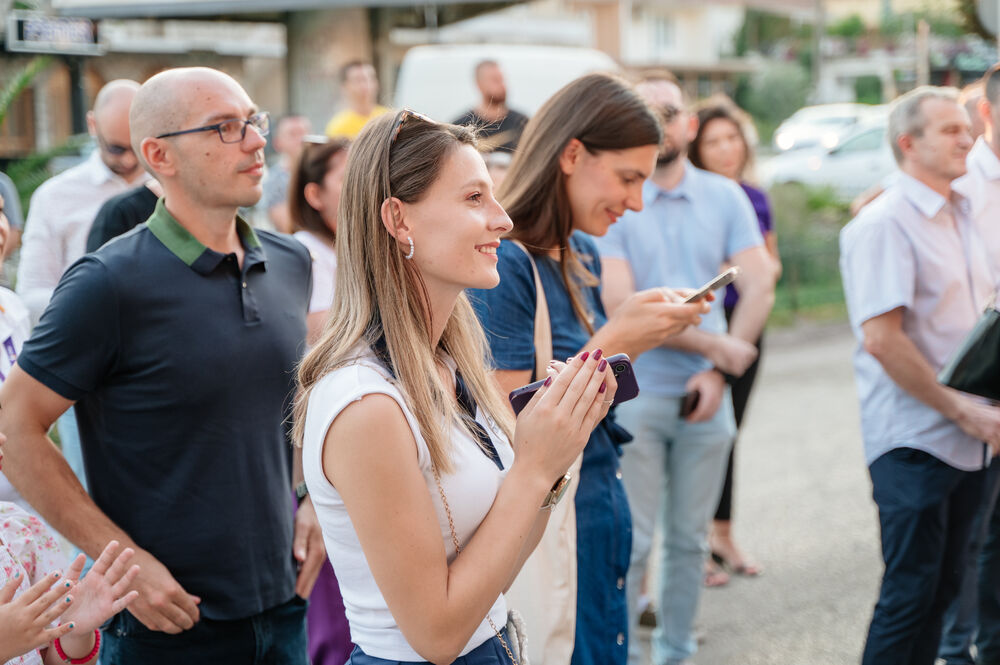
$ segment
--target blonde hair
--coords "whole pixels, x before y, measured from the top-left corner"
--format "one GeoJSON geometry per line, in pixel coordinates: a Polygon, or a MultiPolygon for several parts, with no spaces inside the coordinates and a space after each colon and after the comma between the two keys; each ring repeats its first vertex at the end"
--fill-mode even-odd
{"type": "Polygon", "coordinates": [[[446,158],[461,145],[475,146],[475,136],[465,128],[403,116],[403,111],[370,121],[352,146],[348,159],[338,217],[337,268],[336,289],[327,324],[319,341],[301,362],[298,372],[299,388],[294,407],[294,442],[301,446],[309,395],[314,385],[328,373],[358,360],[358,346],[371,348],[384,336],[390,362],[408,407],[415,416],[435,467],[446,473],[452,471],[450,428],[459,423],[477,441],[468,418],[458,409],[451,388],[442,381],[437,370],[436,350],[446,352],[455,362],[479,408],[491,416],[510,439],[513,435],[513,418],[489,372],[489,350],[486,337],[465,294],[460,295],[445,326],[437,349],[431,348],[431,311],[425,285],[413,262],[404,260],[397,241],[384,227],[380,212],[383,202],[393,196],[408,204],[420,201],[437,178],[446,158]],[[398,126],[397,140],[391,139],[398,126]]]}
{"type": "Polygon", "coordinates": [[[515,224],[510,237],[520,241],[534,254],[545,254],[554,248],[559,250],[561,275],[577,319],[593,334],[592,312],[588,311],[581,293],[581,286],[595,286],[598,280],[583,265],[570,246],[569,239],[574,230],[571,208],[559,160],[567,144],[576,137],[591,154],[660,144],[662,137],[659,121],[647,104],[625,80],[606,74],[588,74],[569,83],[548,100],[526,126],[508,173],[498,189],[497,197],[515,224]]]}

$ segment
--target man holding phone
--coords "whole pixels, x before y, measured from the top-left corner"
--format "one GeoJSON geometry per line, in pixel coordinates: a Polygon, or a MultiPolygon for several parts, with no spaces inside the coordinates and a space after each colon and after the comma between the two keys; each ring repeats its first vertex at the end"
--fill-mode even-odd
{"type": "MultiPolygon", "coordinates": [[[[773,304],[776,270],[767,252],[750,202],[739,186],[723,177],[692,167],[685,155],[697,128],[697,118],[685,111],[683,92],[669,73],[640,83],[639,92],[662,114],[664,142],[653,177],[644,185],[642,212],[627,212],[605,237],[596,239],[601,253],[604,300],[610,313],[637,289],[666,286],[696,289],[714,279],[726,263],[741,269],[736,282],[741,296],[728,333],[721,302],[716,302],[697,328],[692,327],[638,358],[634,366],[641,394],[618,409],[619,422],[635,436],[622,460],[622,470],[633,518],[633,551],[627,586],[631,629],[638,627],[640,590],[658,518],[665,535],[660,587],[654,596],[660,619],[651,644],[654,664],[681,664],[696,651],[692,627],[703,579],[708,527],[717,505],[736,427],[725,376],[742,374],[757,356],[755,345],[773,304]],[[680,415],[685,402],[691,413],[680,415]]],[[[631,642],[629,663],[639,664],[639,644],[631,642]]]]}
{"type": "Polygon", "coordinates": [[[1000,411],[937,383],[936,374],[973,326],[992,296],[995,283],[983,242],[971,220],[969,200],[952,190],[952,182],[966,172],[966,157],[972,144],[969,119],[953,89],[923,86],[897,99],[889,115],[888,137],[901,172],[900,178],[841,231],[841,269],[850,320],[859,344],[853,360],[861,407],[862,436],[881,528],[881,543],[885,569],[862,660],[863,665],[933,663],[938,653],[944,611],[958,593],[968,558],[971,526],[981,500],[985,466],[1000,447],[1000,411]]]}

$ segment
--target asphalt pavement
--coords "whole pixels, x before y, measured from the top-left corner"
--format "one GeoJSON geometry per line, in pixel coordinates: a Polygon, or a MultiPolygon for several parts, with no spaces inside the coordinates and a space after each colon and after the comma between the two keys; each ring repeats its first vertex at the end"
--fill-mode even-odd
{"type": "MultiPolygon", "coordinates": [[[[733,530],[740,543],[765,569],[760,578],[734,578],[727,586],[704,590],[696,626],[702,642],[692,665],[839,665],[858,664],[881,573],[877,516],[862,452],[857,401],[851,363],[854,341],[846,323],[775,330],[768,335],[761,371],[737,447],[733,530]]],[[[648,645],[648,630],[637,637],[648,645]]]]}

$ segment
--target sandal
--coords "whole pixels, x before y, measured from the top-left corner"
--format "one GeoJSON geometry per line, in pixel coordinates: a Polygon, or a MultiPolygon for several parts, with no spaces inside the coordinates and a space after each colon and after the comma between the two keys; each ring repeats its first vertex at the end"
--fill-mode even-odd
{"type": "Polygon", "coordinates": [[[761,575],[763,571],[757,564],[751,563],[744,561],[736,562],[725,558],[722,554],[713,550],[711,553],[711,560],[722,570],[731,572],[733,574],[746,577],[756,577],[761,575]]]}
{"type": "Polygon", "coordinates": [[[703,582],[705,587],[712,588],[724,586],[730,581],[730,577],[728,573],[714,561],[714,557],[706,560],[704,567],[704,575],[703,582]]]}

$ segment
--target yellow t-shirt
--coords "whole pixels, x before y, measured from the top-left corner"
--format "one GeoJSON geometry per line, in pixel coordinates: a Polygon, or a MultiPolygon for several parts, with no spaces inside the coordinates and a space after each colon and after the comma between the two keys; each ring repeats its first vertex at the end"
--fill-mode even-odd
{"type": "Polygon", "coordinates": [[[326,125],[325,133],[329,138],[345,137],[351,140],[355,139],[365,125],[371,120],[390,111],[385,107],[376,105],[369,115],[362,115],[351,109],[346,109],[336,114],[326,125]]]}

